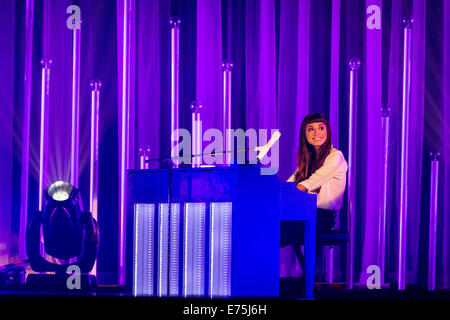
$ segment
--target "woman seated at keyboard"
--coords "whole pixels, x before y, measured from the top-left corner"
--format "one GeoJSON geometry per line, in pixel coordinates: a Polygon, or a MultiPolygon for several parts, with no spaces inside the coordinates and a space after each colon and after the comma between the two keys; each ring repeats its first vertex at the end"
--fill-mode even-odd
{"type": "MultiPolygon", "coordinates": [[[[331,230],[335,224],[336,211],[340,211],[346,186],[346,175],[348,167],[347,163],[341,151],[333,147],[331,141],[331,129],[328,121],[322,114],[316,113],[308,115],[303,119],[300,130],[299,145],[297,167],[295,171],[288,180],[288,182],[296,182],[298,189],[304,192],[317,194],[317,223],[316,227],[318,231],[324,231],[331,230]]],[[[300,252],[300,246],[303,242],[304,230],[303,222],[282,222],[281,227],[281,247],[285,247],[289,245],[293,245],[302,268],[303,268],[302,254],[300,252]]],[[[285,272],[282,265],[281,273],[292,273],[288,271],[285,272]]]]}

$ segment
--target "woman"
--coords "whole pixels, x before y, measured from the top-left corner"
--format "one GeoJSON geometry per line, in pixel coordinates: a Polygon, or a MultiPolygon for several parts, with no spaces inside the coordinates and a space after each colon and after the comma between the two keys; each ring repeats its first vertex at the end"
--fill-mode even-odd
{"type": "Polygon", "coordinates": [[[303,120],[300,130],[298,157],[296,170],[288,180],[288,182],[296,182],[298,189],[304,192],[313,193],[317,194],[318,224],[318,229],[331,229],[334,225],[334,212],[341,209],[346,183],[346,174],[348,167],[347,163],[341,151],[333,147],[331,141],[331,129],[328,120],[322,115],[318,113],[314,113],[306,116],[303,120]]]}
{"type": "MultiPolygon", "coordinates": [[[[300,129],[297,168],[287,182],[296,182],[300,191],[317,194],[317,229],[322,231],[332,229],[335,224],[336,211],[341,209],[346,183],[346,174],[348,166],[342,152],[332,146],[331,139],[331,129],[328,121],[321,113],[308,114],[303,120],[300,129]]],[[[292,245],[298,259],[299,265],[290,259],[289,248],[282,254],[281,269],[281,277],[296,277],[300,267],[303,269],[303,255],[300,250],[300,245],[303,241],[304,229],[303,222],[281,222],[281,247],[292,245]]]]}

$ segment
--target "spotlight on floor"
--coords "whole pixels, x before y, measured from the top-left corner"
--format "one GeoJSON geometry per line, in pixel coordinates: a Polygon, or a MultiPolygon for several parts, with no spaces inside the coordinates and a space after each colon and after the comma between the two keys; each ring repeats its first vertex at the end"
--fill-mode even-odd
{"type": "Polygon", "coordinates": [[[97,223],[90,212],[83,211],[81,196],[77,188],[64,181],[56,181],[44,191],[42,211],[35,212],[32,217],[27,229],[26,242],[27,252],[30,264],[32,270],[38,272],[51,272],[55,274],[30,274],[27,278],[27,285],[41,289],[67,289],[67,278],[73,275],[74,270],[79,272],[74,276],[79,277],[81,289],[91,289],[95,284],[95,276],[88,274],[93,268],[98,253],[99,232],[97,223]]]}

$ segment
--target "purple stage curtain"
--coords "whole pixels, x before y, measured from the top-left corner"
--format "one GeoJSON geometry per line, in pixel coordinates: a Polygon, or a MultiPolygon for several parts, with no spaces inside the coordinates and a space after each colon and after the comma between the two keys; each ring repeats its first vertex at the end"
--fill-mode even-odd
{"type": "Polygon", "coordinates": [[[402,71],[401,67],[402,63],[402,26],[401,22],[402,16],[402,4],[400,0],[392,3],[391,12],[390,41],[388,77],[389,88],[388,93],[387,103],[391,108],[390,120],[392,124],[390,127],[390,136],[398,138],[390,139],[389,152],[389,166],[390,170],[388,176],[388,194],[386,243],[390,245],[386,245],[386,281],[396,281],[398,246],[398,228],[399,224],[398,217],[398,213],[399,207],[397,201],[398,196],[395,191],[399,189],[398,183],[400,175],[400,168],[398,164],[400,146],[401,132],[401,105],[402,71]]]}
{"type": "MultiPolygon", "coordinates": [[[[180,15],[180,128],[191,129],[191,102],[196,99],[203,103],[203,129],[222,127],[222,60],[229,57],[233,62],[232,116],[234,129],[277,129],[281,130],[279,178],[285,181],[296,168],[299,129],[303,117],[310,112],[321,112],[329,117],[333,134],[333,145],[348,155],[348,108],[349,58],[360,58],[358,105],[355,271],[355,281],[363,285],[367,278],[367,266],[377,263],[378,251],[377,243],[381,191],[379,187],[382,176],[381,106],[386,103],[391,109],[386,256],[386,282],[397,282],[402,96],[403,16],[413,15],[412,103],[409,142],[407,265],[407,284],[421,284],[426,273],[428,238],[429,191],[429,151],[441,151],[437,246],[437,288],[449,288],[450,256],[450,202],[447,196],[450,192],[450,5],[448,0],[357,0],[353,1],[269,0],[193,0],[187,1],[143,0],[79,0],[82,20],[80,127],[80,189],[86,206],[88,201],[90,124],[90,79],[100,79],[103,84],[100,103],[99,216],[101,243],[98,263],[99,283],[116,283],[118,263],[118,203],[120,132],[122,94],[129,105],[129,169],[137,165],[137,152],[140,145],[150,145],[152,158],[170,156],[170,16],[180,15]],[[122,65],[124,1],[131,3],[128,66],[122,65]],[[382,19],[381,30],[367,30],[367,7],[373,4],[380,6],[382,19]],[[122,72],[125,68],[128,87],[122,92],[122,72]]],[[[36,0],[34,27],[29,190],[28,215],[36,209],[39,148],[40,84],[40,59],[47,56],[54,61],[51,69],[47,183],[70,178],[72,31],[66,28],[68,0],[36,0]]],[[[8,0],[1,13],[2,61],[5,67],[0,79],[1,122],[4,133],[0,139],[0,179],[12,182],[1,186],[1,203],[5,209],[0,214],[0,263],[17,258],[19,250],[17,243],[20,218],[24,54],[25,0],[8,0]]],[[[300,269],[288,247],[282,253],[281,276],[299,275],[300,269]]],[[[335,280],[342,281],[345,274],[345,251],[335,250],[335,280]]],[[[344,226],[347,209],[344,202],[339,223],[344,226]]]]}
{"type": "MultiPolygon", "coordinates": [[[[368,266],[378,264],[379,259],[378,241],[379,227],[378,227],[381,199],[381,192],[383,168],[383,147],[381,124],[382,119],[381,115],[382,95],[382,29],[372,29],[366,28],[365,33],[364,52],[365,56],[362,60],[362,68],[365,68],[364,77],[359,80],[363,86],[363,96],[364,101],[361,107],[361,113],[364,118],[362,126],[366,132],[364,136],[366,141],[357,140],[358,150],[365,155],[367,160],[362,169],[366,178],[365,193],[365,204],[362,211],[364,224],[361,226],[364,228],[362,265],[360,282],[366,284],[366,279],[363,275],[368,266]]],[[[366,7],[375,5],[381,8],[382,4],[382,0],[366,0],[366,7]]],[[[358,194],[362,191],[358,189],[358,194]]]]}
{"type": "MultiPolygon", "coordinates": [[[[14,98],[14,64],[8,62],[14,61],[14,52],[15,32],[14,28],[15,22],[15,0],[2,1],[2,9],[0,12],[0,41],[2,44],[2,50],[0,50],[0,60],[3,64],[0,76],[0,104],[2,108],[0,115],[0,122],[2,133],[0,136],[0,182],[0,206],[2,209],[2,214],[0,214],[0,265],[11,263],[10,256],[10,252],[13,240],[12,223],[12,187],[11,189],[13,166],[13,140],[17,139],[13,134],[14,98]]],[[[16,240],[18,235],[15,235],[16,240]]]]}
{"type": "Polygon", "coordinates": [[[276,108],[277,104],[276,97],[276,54],[275,31],[275,2],[270,0],[247,0],[245,10],[245,56],[246,98],[246,126],[257,130],[262,129],[271,129],[276,128],[276,108]]]}
{"type": "MultiPolygon", "coordinates": [[[[278,174],[282,180],[286,180],[295,169],[297,162],[297,154],[299,141],[298,136],[302,118],[308,114],[309,98],[309,38],[310,0],[298,1],[280,1],[279,57],[278,70],[278,91],[277,126],[282,134],[280,141],[280,153],[287,156],[281,158],[281,164],[278,174]]],[[[280,249],[280,277],[293,277],[302,274],[292,246],[280,249]]]]}
{"type": "Polygon", "coordinates": [[[339,87],[339,72],[340,50],[340,35],[341,13],[341,0],[332,0],[331,17],[331,45],[330,54],[331,58],[330,67],[330,104],[329,119],[330,125],[334,133],[332,136],[332,142],[334,147],[339,149],[339,87]]]}
{"type": "Polygon", "coordinates": [[[403,32],[402,20],[408,13],[414,17],[412,32],[412,89],[409,134],[409,156],[407,184],[408,200],[408,208],[406,264],[406,283],[417,283],[418,277],[419,238],[426,241],[423,237],[419,237],[419,232],[421,209],[421,186],[419,182],[422,178],[422,156],[416,156],[422,154],[423,143],[424,103],[425,84],[424,80],[425,64],[425,24],[426,10],[425,1],[418,0],[409,3],[404,1],[393,1],[391,15],[390,52],[388,84],[388,104],[391,109],[391,125],[389,153],[388,186],[388,193],[390,197],[388,202],[387,241],[386,280],[391,283],[397,280],[398,235],[400,203],[400,166],[401,148],[402,94],[403,32]]]}
{"type": "MultiPolygon", "coordinates": [[[[66,28],[66,20],[70,15],[60,13],[65,13],[67,8],[73,3],[68,0],[59,1],[57,0],[49,0],[48,11],[49,18],[46,22],[43,27],[45,31],[42,36],[44,47],[41,53],[39,53],[39,60],[46,52],[53,62],[51,66],[50,84],[49,123],[48,131],[51,136],[48,142],[48,164],[47,181],[51,183],[58,180],[70,181],[71,133],[72,88],[72,61],[73,31],[66,28]]],[[[37,145],[31,147],[30,154],[31,159],[36,159],[36,165],[30,166],[30,173],[38,177],[39,145],[39,138],[37,138],[37,145]]],[[[40,100],[36,100],[35,107],[40,115],[40,100]]],[[[33,120],[37,128],[37,137],[39,137],[39,121],[33,120]]],[[[85,48],[81,48],[81,60],[83,60],[84,52],[85,48]]],[[[80,124],[82,123],[81,112],[81,102],[80,105],[80,124]]],[[[82,9],[81,14],[82,20],[84,17],[84,12],[82,9]]],[[[81,40],[86,35],[82,31],[81,40]]],[[[36,86],[40,89],[40,81],[36,86]]],[[[84,154],[79,152],[82,159],[84,154]]],[[[35,17],[35,21],[39,21],[37,17],[35,17]]],[[[83,22],[80,28],[84,28],[83,22]]],[[[41,73],[39,70],[39,80],[41,73]]],[[[80,172],[84,169],[80,167],[80,172]]]]}
{"type": "Polygon", "coordinates": [[[417,183],[417,177],[422,177],[423,163],[422,157],[416,157],[423,151],[424,131],[425,60],[426,50],[426,2],[422,0],[412,0],[412,7],[413,26],[412,37],[412,58],[411,91],[411,103],[409,133],[409,156],[407,184],[408,186],[408,222],[406,272],[406,283],[414,284],[418,283],[419,277],[419,251],[418,251],[420,235],[421,200],[418,196],[425,186],[417,183]]]}
{"type": "MultiPolygon", "coordinates": [[[[136,70],[136,115],[136,144],[137,148],[147,145],[151,147],[151,158],[155,157],[160,154],[159,144],[159,136],[154,133],[160,132],[160,93],[161,89],[160,82],[160,74],[161,70],[160,63],[160,6],[158,1],[136,1],[136,63],[139,67],[136,70]]],[[[164,21],[167,25],[169,21],[164,21]]]]}
{"type": "Polygon", "coordinates": [[[437,271],[436,284],[437,288],[450,289],[450,196],[450,104],[450,1],[446,0],[443,4],[443,85],[442,89],[443,101],[442,105],[443,115],[441,118],[441,135],[443,140],[440,163],[439,187],[440,191],[439,196],[438,225],[437,232],[437,271]]]}
{"type": "MultiPolygon", "coordinates": [[[[222,31],[221,4],[221,0],[197,0],[197,9],[196,58],[196,87],[195,100],[202,104],[201,114],[202,128],[203,134],[209,129],[215,128],[221,130],[223,125],[222,90],[222,31]]],[[[202,148],[209,144],[205,139],[202,148]]],[[[188,105],[179,108],[189,109],[188,105]]]]}

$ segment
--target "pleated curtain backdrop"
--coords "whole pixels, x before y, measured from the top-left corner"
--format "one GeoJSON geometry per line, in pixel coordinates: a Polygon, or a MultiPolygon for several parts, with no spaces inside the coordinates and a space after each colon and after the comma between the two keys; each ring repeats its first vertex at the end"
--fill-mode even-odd
{"type": "MultiPolygon", "coordinates": [[[[282,134],[279,145],[279,178],[285,181],[295,169],[300,125],[304,116],[311,112],[322,112],[330,119],[333,145],[341,150],[348,160],[349,60],[355,56],[360,59],[357,111],[356,215],[354,281],[365,286],[368,266],[379,263],[378,230],[383,172],[381,130],[381,106],[386,105],[391,108],[389,145],[386,282],[397,282],[400,194],[401,119],[402,109],[403,16],[412,16],[412,87],[409,140],[407,265],[407,284],[426,285],[430,180],[430,151],[440,151],[439,196],[437,242],[437,288],[449,288],[450,240],[450,207],[448,199],[450,180],[450,114],[449,110],[450,74],[450,5],[448,0],[259,0],[170,0],[123,0],[73,1],[35,0],[31,108],[30,170],[28,213],[33,212],[37,204],[37,163],[39,146],[40,82],[40,59],[47,55],[53,59],[51,78],[48,171],[46,180],[66,179],[69,164],[72,45],[72,32],[66,28],[67,8],[72,3],[80,6],[82,18],[81,79],[80,188],[85,204],[88,199],[88,159],[86,150],[89,144],[90,79],[102,80],[100,111],[99,217],[101,244],[98,265],[99,283],[116,283],[120,272],[118,231],[120,227],[119,201],[122,106],[126,102],[129,134],[127,168],[137,168],[138,146],[150,145],[152,158],[170,156],[170,16],[180,16],[180,127],[191,130],[191,102],[200,101],[204,107],[201,113],[204,128],[222,128],[222,60],[232,60],[232,127],[245,129],[279,129],[282,134]],[[371,5],[380,8],[381,29],[367,27],[367,20],[374,14],[366,11],[371,5]],[[125,17],[132,23],[124,27],[125,17]]],[[[3,46],[1,54],[6,68],[0,79],[3,129],[7,131],[0,141],[2,153],[0,171],[2,180],[11,182],[2,186],[1,205],[8,210],[0,212],[0,261],[13,262],[19,258],[20,239],[21,173],[26,172],[21,156],[26,131],[23,127],[24,97],[25,9],[30,0],[7,0],[4,7],[1,34],[3,46]]],[[[300,271],[288,249],[282,252],[281,276],[299,275],[300,271]]],[[[345,274],[345,250],[335,250],[335,281],[343,281],[345,274]]],[[[347,203],[343,204],[339,220],[341,228],[346,222],[347,203]]],[[[150,167],[159,168],[156,161],[150,167]]]]}

